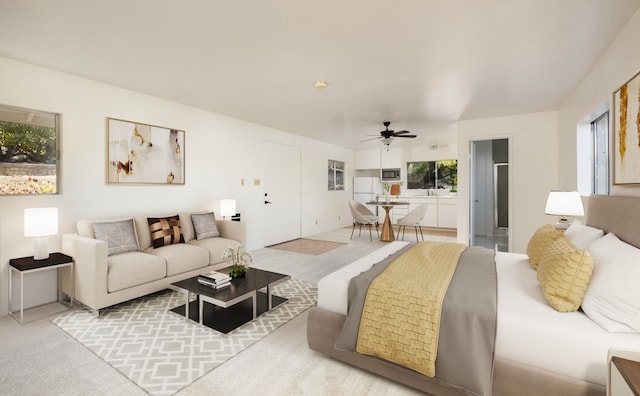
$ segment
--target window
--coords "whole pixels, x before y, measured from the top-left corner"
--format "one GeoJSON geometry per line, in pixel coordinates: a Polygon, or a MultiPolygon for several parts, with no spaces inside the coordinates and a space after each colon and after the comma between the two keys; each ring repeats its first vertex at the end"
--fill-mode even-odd
{"type": "Polygon", "coordinates": [[[328,160],[328,191],[344,190],[344,169],[345,165],[343,161],[328,160]]]}
{"type": "Polygon", "coordinates": [[[455,189],[457,185],[457,160],[442,160],[438,161],[407,162],[407,189],[446,189],[448,190],[455,189]]]}
{"type": "Polygon", "coordinates": [[[0,195],[57,194],[59,190],[58,185],[58,146],[59,114],[0,105],[0,195]]]}
{"type": "Polygon", "coordinates": [[[609,113],[607,112],[592,122],[591,123],[592,158],[593,179],[592,182],[592,194],[609,195],[609,141],[609,113]]]}

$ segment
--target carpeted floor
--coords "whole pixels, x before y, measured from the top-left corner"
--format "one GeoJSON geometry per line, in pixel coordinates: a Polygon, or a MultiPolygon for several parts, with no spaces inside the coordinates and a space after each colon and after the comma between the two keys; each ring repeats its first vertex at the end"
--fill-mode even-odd
{"type": "Polygon", "coordinates": [[[300,238],[294,240],[274,245],[269,246],[267,248],[312,255],[320,255],[345,245],[345,243],[311,239],[304,238],[300,238]]]}
{"type": "Polygon", "coordinates": [[[169,309],[184,303],[184,295],[168,290],[111,307],[102,312],[100,318],[94,318],[88,311],[72,311],[57,317],[53,322],[81,343],[151,395],[172,395],[292,319],[306,310],[317,301],[317,290],[315,286],[306,282],[292,279],[275,287],[272,293],[290,300],[227,334],[217,332],[169,311],[169,309]]]}

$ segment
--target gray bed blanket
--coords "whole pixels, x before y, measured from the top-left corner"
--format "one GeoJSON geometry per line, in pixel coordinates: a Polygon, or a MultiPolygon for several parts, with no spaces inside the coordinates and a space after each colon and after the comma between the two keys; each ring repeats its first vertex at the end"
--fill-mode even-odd
{"type": "MultiPolygon", "coordinates": [[[[465,390],[466,393],[474,395],[491,395],[492,383],[497,312],[497,281],[494,250],[477,247],[467,247],[460,257],[456,269],[444,299],[439,336],[435,378],[439,381],[465,390]]],[[[402,250],[379,263],[351,280],[348,293],[348,316],[340,336],[336,342],[336,349],[355,351],[362,310],[369,285],[393,260],[407,250],[402,250]]]]}

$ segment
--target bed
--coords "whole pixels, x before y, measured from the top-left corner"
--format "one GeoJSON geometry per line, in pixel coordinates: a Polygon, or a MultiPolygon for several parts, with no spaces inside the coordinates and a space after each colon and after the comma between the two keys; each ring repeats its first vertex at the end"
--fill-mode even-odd
{"type": "MultiPolygon", "coordinates": [[[[627,326],[623,329],[605,328],[607,324],[597,323],[581,309],[573,312],[559,312],[550,306],[544,295],[528,256],[523,254],[497,252],[495,256],[497,279],[497,317],[491,393],[495,395],[604,395],[606,391],[608,359],[611,350],[640,351],[640,334],[627,326]]],[[[403,248],[405,243],[397,240],[318,281],[319,303],[309,311],[307,333],[309,347],[328,356],[431,394],[440,395],[475,394],[453,384],[438,379],[438,373],[432,378],[379,358],[337,348],[335,344],[347,319],[347,293],[350,279],[403,248]]],[[[586,227],[602,230],[602,235],[614,234],[622,241],[635,247],[640,246],[640,234],[636,230],[640,220],[640,198],[616,196],[591,196],[587,206],[586,227]]],[[[601,260],[594,248],[592,288],[598,274],[602,284],[602,276],[598,266],[601,260]]],[[[617,256],[619,250],[613,250],[612,256],[617,256]]]]}

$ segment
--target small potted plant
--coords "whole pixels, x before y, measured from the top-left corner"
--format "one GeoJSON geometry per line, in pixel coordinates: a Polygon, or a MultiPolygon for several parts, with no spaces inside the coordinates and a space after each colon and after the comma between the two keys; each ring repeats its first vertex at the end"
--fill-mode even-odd
{"type": "Polygon", "coordinates": [[[455,186],[453,187],[449,190],[451,196],[456,196],[457,194],[457,189],[455,186]]]}
{"type": "Polygon", "coordinates": [[[390,192],[391,184],[386,182],[383,182],[383,187],[385,191],[385,202],[388,203],[390,202],[390,192]]]}
{"type": "Polygon", "coordinates": [[[237,248],[227,247],[224,251],[222,256],[224,261],[229,265],[233,266],[229,273],[232,278],[240,278],[244,277],[249,270],[249,263],[253,262],[253,257],[251,253],[247,251],[241,244],[237,248]]]}

